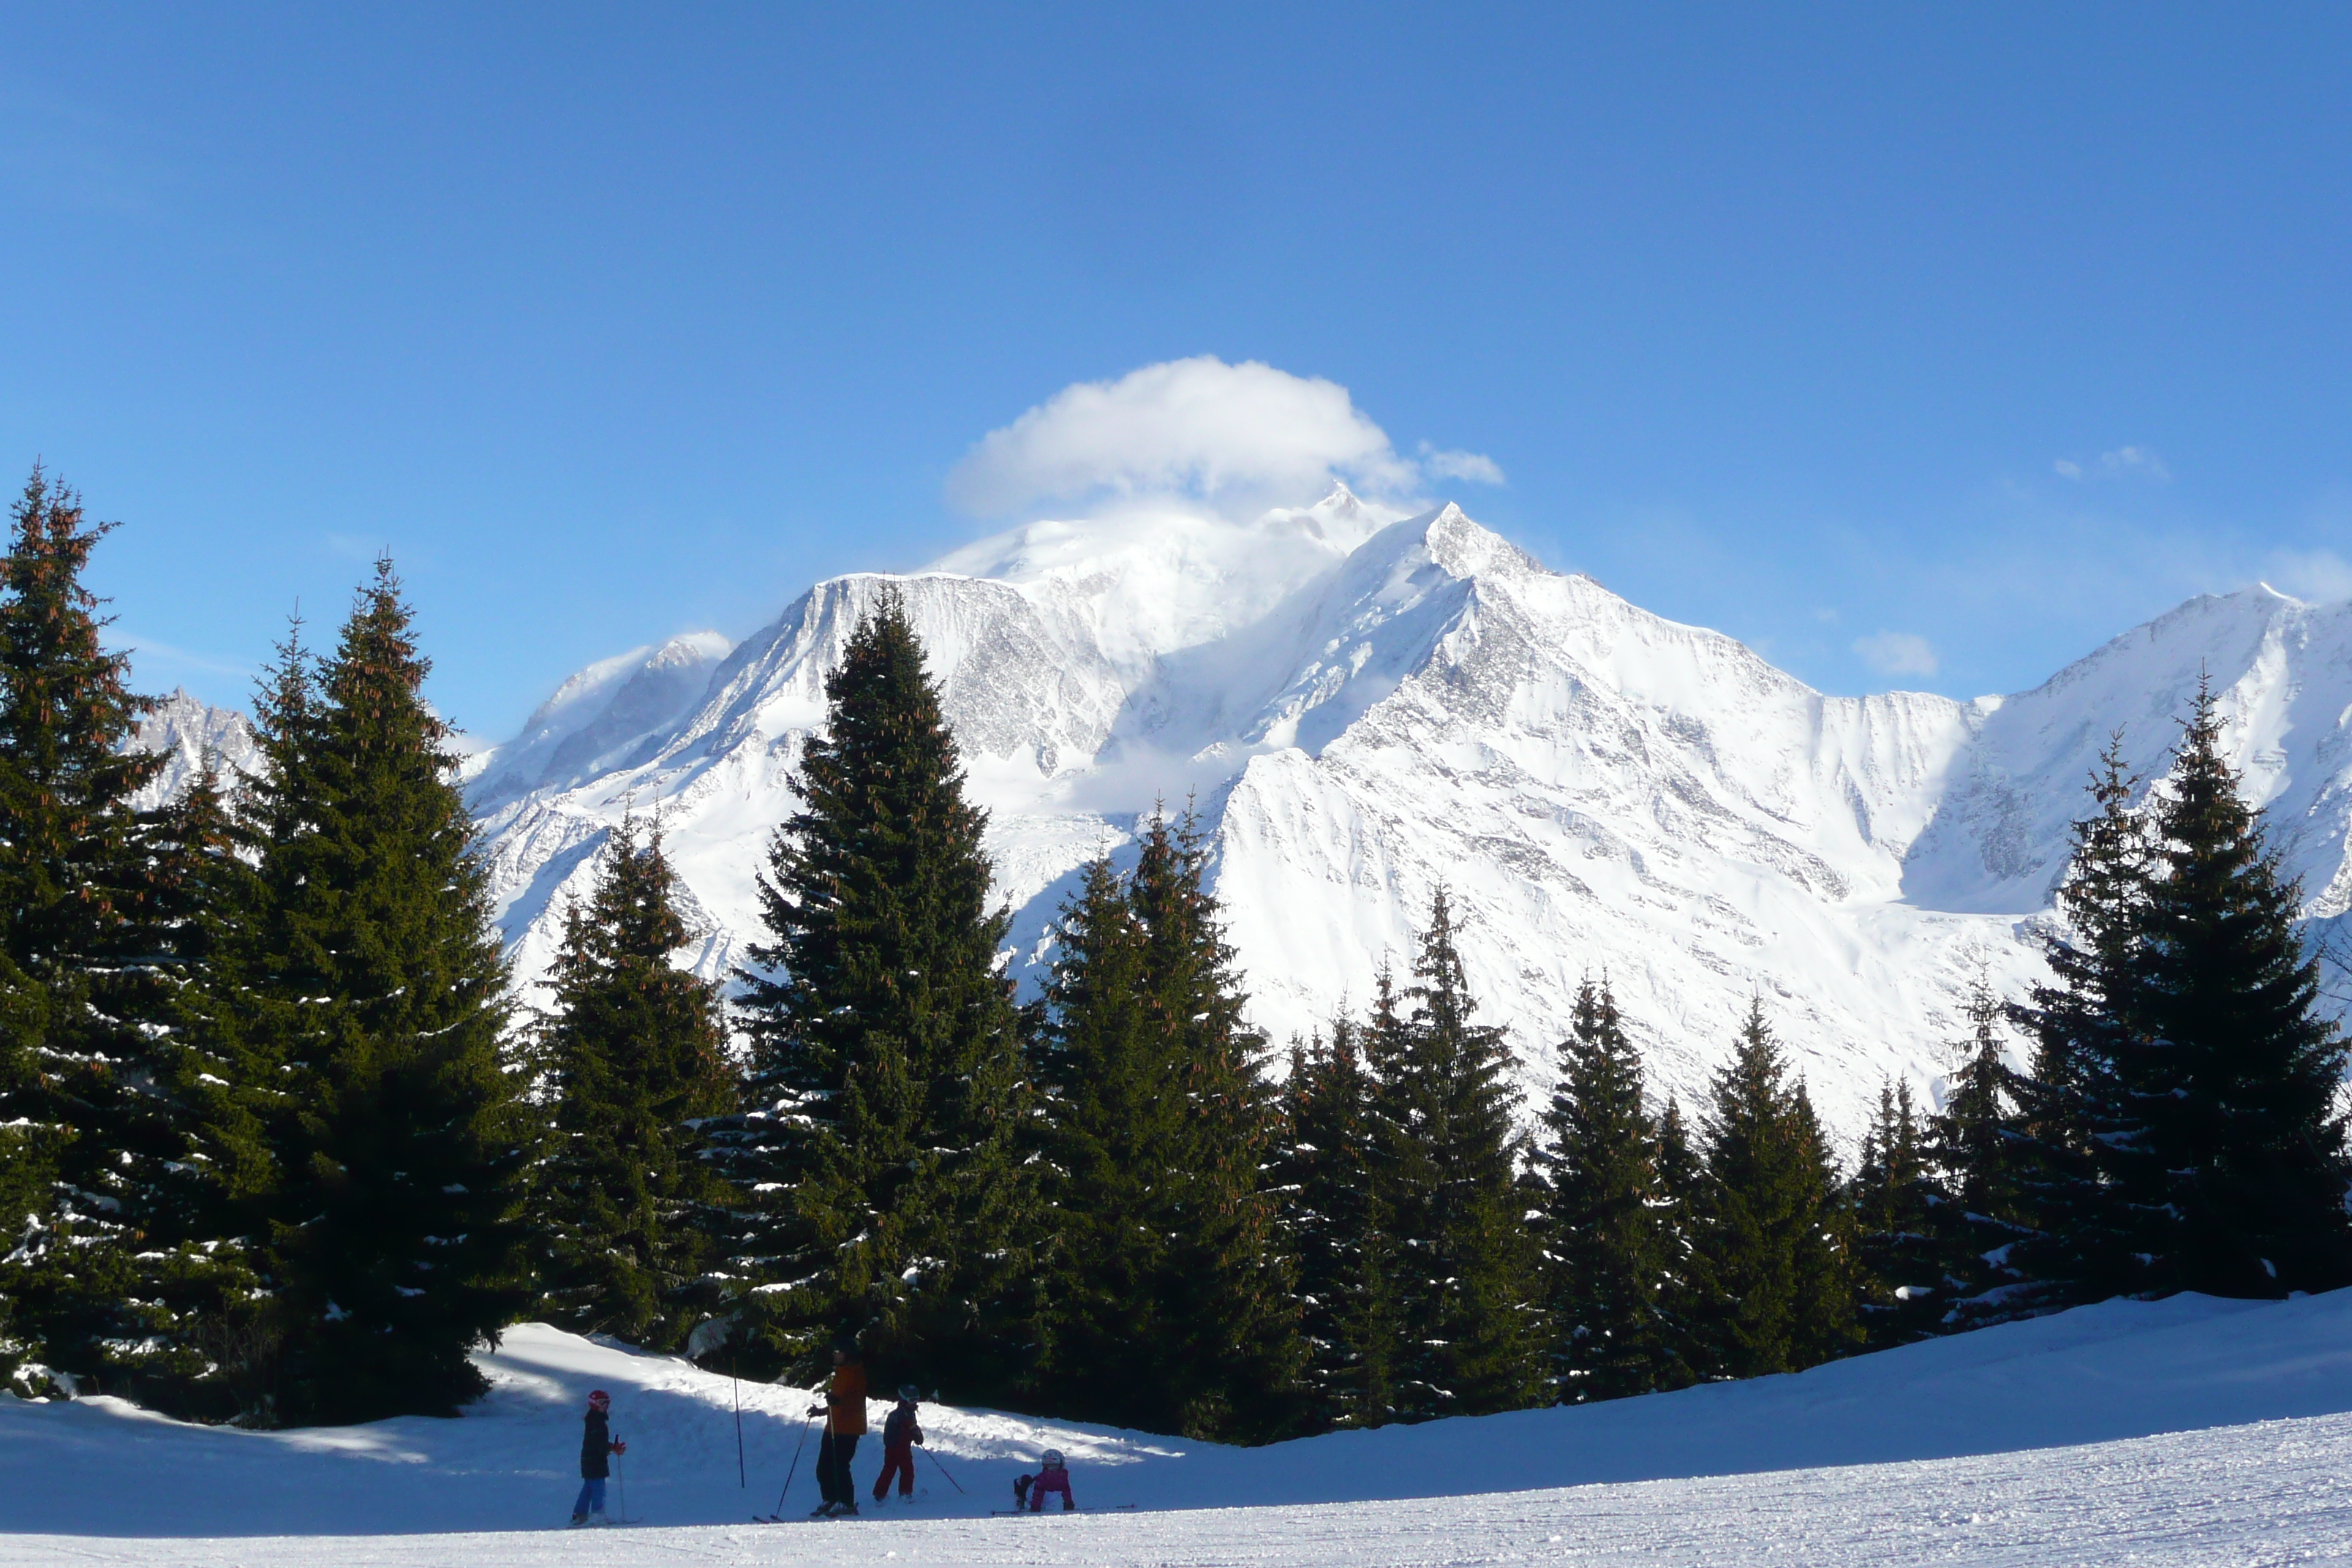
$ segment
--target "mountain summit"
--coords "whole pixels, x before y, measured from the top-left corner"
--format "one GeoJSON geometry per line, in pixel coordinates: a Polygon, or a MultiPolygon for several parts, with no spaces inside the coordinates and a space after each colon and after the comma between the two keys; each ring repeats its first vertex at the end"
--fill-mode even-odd
{"type": "Polygon", "coordinates": [[[897,584],[926,647],[978,799],[989,807],[1000,890],[1015,910],[1015,973],[1032,984],[1048,953],[1048,925],[1089,857],[1125,845],[1156,801],[1199,809],[1258,1021],[1281,1040],[1365,999],[1382,963],[1401,962],[1438,885],[1452,894],[1471,978],[1489,1016],[1510,1027],[1530,1088],[1545,1084],[1577,981],[1606,973],[1665,1089],[1693,1098],[1759,994],[1832,1118],[1851,1126],[1889,1073],[1939,1089],[1964,988],[1980,973],[2014,994],[2040,970],[2029,929],[2045,916],[2091,757],[2116,727],[2143,772],[2158,767],[2201,666],[2223,692],[2238,761],[2325,919],[2352,901],[2344,837],[2352,813],[2352,607],[2313,608],[2264,589],[2192,601],[2018,697],[1962,702],[1928,694],[1824,697],[1727,636],[1653,616],[1580,575],[1555,573],[1450,506],[1405,519],[1339,490],[1318,504],[1241,524],[1140,510],[1094,521],[1030,523],[903,577],[857,574],[819,584],[740,647],[709,638],[629,655],[574,677],[517,741],[477,762],[476,790],[507,929],[526,980],[545,967],[564,909],[624,814],[658,815],[698,935],[697,968],[725,974],[752,928],[754,877],[846,633],[885,584],[897,584]]]}

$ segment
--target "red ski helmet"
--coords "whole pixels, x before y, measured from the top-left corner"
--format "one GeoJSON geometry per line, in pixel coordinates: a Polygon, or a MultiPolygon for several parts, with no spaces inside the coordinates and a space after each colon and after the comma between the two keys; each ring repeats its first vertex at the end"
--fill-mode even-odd
{"type": "Polygon", "coordinates": [[[598,1389],[591,1392],[588,1398],[591,1406],[597,1409],[607,1409],[610,1405],[610,1395],[605,1390],[598,1389]]]}

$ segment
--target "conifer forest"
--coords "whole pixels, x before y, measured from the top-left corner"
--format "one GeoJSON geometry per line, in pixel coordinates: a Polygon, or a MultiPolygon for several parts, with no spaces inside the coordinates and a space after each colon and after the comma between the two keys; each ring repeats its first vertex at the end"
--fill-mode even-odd
{"type": "Polygon", "coordinates": [[[763,933],[731,980],[707,983],[672,962],[688,942],[657,820],[633,822],[606,848],[593,894],[572,906],[540,1006],[511,985],[469,816],[399,578],[382,560],[333,628],[291,625],[253,700],[260,772],[208,774],[160,806],[135,803],[163,762],[126,743],[147,710],[84,578],[109,530],[38,469],[14,505],[0,596],[0,1371],[19,1392],[107,1391],[195,1420],[273,1427],[453,1413],[485,1387],[468,1352],[527,1320],[690,1356],[709,1369],[805,1382],[853,1335],[881,1388],[912,1381],[949,1400],[1236,1443],[1631,1394],[1769,1373],[2121,1295],[2276,1297],[2352,1283],[2341,1040],[2278,862],[2224,755],[2210,692],[2179,715],[2170,772],[2151,790],[2111,752],[2085,793],[2040,986],[2019,997],[1977,988],[1940,1109],[1890,1082],[1857,1146],[1818,1118],[1769,996],[1759,995],[1703,1098],[1683,1104],[1653,1089],[1604,972],[1591,972],[1554,1032],[1559,1072],[1547,1097],[1522,1102],[1503,1032],[1482,1022],[1441,891],[1407,963],[1362,979],[1367,1005],[1297,1040],[1256,1033],[1191,815],[1152,814],[1127,854],[1094,862],[1061,911],[1049,983],[1025,1004],[1006,977],[985,837],[914,630],[887,596],[851,637],[759,878],[763,933]]]}

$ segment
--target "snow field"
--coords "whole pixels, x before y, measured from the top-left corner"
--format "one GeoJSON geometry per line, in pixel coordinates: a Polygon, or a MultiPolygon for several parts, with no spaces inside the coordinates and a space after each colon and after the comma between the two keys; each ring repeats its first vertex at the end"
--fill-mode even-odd
{"type": "Polygon", "coordinates": [[[2048,1568],[2090,1563],[2254,1565],[2352,1559],[2352,1489],[2342,1476],[2352,1416],[2286,1420],[2031,1453],[1388,1502],[973,1520],[923,1519],[566,1532],[189,1540],[94,1540],[88,1537],[0,1536],[0,1565],[111,1563],[150,1568],[268,1568],[328,1563],[341,1568],[423,1568],[429,1565],[585,1568],[657,1562],[909,1568],[950,1564],[1226,1564],[1256,1568],[1443,1564],[1642,1564],[1645,1568],[1739,1568],[1784,1563],[1811,1568],[1886,1568],[1960,1563],[2048,1568]]]}
{"type": "MultiPolygon", "coordinates": [[[[2186,1296],[2158,1303],[2115,1302],[1777,1377],[1593,1405],[1338,1434],[1250,1450],[996,1413],[924,1406],[923,1497],[846,1523],[749,1529],[750,1516],[773,1509],[812,1401],[805,1390],[742,1385],[746,1484],[738,1484],[731,1382],[683,1363],[525,1325],[482,1360],[494,1391],[457,1420],[407,1418],[348,1428],[258,1434],[173,1423],[110,1398],[45,1405],[0,1400],[0,1562],[538,1562],[536,1538],[504,1535],[488,1559],[448,1532],[522,1531],[561,1525],[575,1491],[580,1419],[591,1386],[612,1391],[631,1515],[647,1525],[728,1528],[612,1538],[730,1563],[836,1551],[929,1562],[1184,1562],[1501,1561],[1514,1552],[1584,1563],[1640,1545],[1654,1562],[1768,1562],[1772,1540],[1902,1538],[1929,1561],[2095,1561],[2099,1556],[1984,1556],[1979,1548],[2110,1539],[2145,1515],[2152,1542],[2210,1542],[2223,1530],[2334,1551],[2347,1540],[2332,1479],[2352,1429],[2352,1290],[2272,1304],[2186,1296]],[[1045,1447],[1068,1453],[1082,1516],[988,1520],[1045,1447]],[[439,1546],[266,1541],[329,1536],[436,1536],[439,1546]],[[246,1537],[229,1546],[101,1542],[99,1537],[246,1537]]],[[[814,1506],[814,1440],[801,1450],[785,1512],[814,1506]]],[[[862,1486],[879,1469],[879,1436],[867,1437],[856,1460],[862,1486]]]]}

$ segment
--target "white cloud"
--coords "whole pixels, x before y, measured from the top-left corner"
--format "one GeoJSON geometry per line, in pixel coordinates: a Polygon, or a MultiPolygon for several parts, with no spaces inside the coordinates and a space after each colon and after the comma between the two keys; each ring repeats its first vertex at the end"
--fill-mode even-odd
{"type": "Polygon", "coordinates": [[[1507,482],[1504,472],[1495,460],[1483,454],[1456,449],[1436,449],[1424,440],[1418,447],[1419,464],[1423,472],[1434,479],[1453,479],[1490,486],[1503,486],[1507,482]]]}
{"type": "Polygon", "coordinates": [[[2091,476],[2114,479],[2134,476],[2143,477],[2160,483],[2168,482],[2172,476],[2160,457],[2149,448],[2129,445],[2101,454],[2088,470],[2083,464],[2063,458],[2053,461],[2053,469],[2063,478],[2079,482],[2091,476]]]}
{"type": "Polygon", "coordinates": [[[2127,446],[2101,455],[2099,461],[2102,470],[2112,476],[2137,473],[2160,482],[2168,482],[2171,477],[2161,458],[2150,449],[2134,446],[2127,446]]]}
{"type": "Polygon", "coordinates": [[[2266,570],[2267,577],[2288,593],[2309,602],[2325,604],[2352,599],[2352,564],[2331,550],[2320,549],[2308,552],[2278,551],[2272,553],[2266,570]]]}
{"type": "Polygon", "coordinates": [[[1875,674],[1887,677],[1910,675],[1933,676],[1940,667],[1938,658],[1926,638],[1912,634],[1884,631],[1856,639],[1852,648],[1875,674]]]}
{"type": "Polygon", "coordinates": [[[1256,361],[1233,363],[1206,355],[1144,366],[1115,380],[1076,384],[982,438],[948,477],[949,499],[968,512],[996,517],[1048,503],[1138,496],[1192,498],[1229,512],[1253,515],[1269,506],[1311,502],[1341,479],[1373,498],[1413,500],[1428,477],[1501,484],[1501,468],[1482,454],[1428,450],[1420,463],[1399,455],[1384,431],[1354,405],[1347,388],[1326,379],[1299,377],[1256,361]]]}

